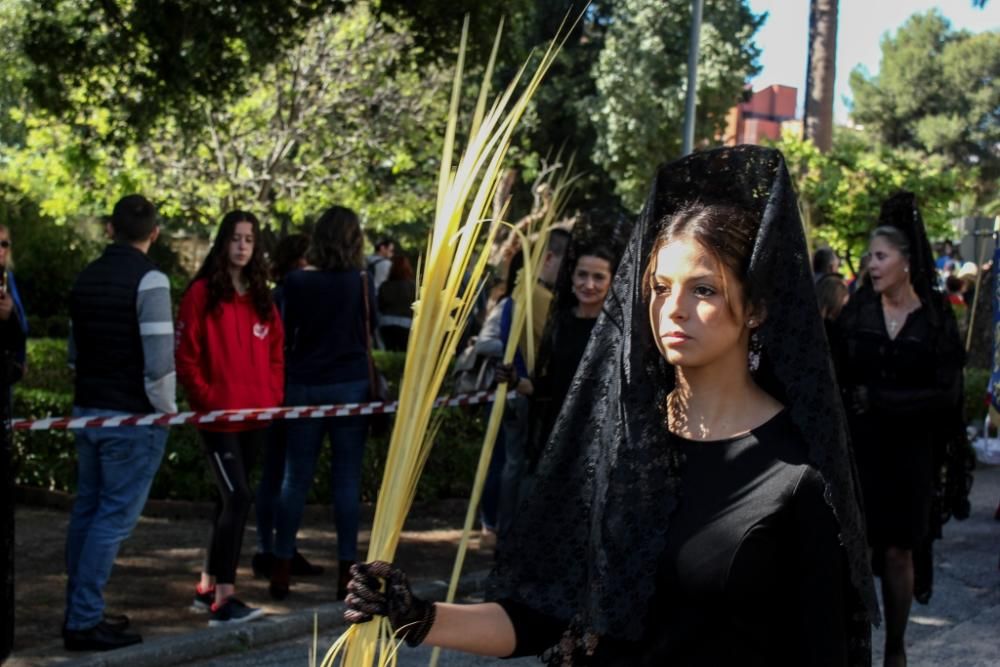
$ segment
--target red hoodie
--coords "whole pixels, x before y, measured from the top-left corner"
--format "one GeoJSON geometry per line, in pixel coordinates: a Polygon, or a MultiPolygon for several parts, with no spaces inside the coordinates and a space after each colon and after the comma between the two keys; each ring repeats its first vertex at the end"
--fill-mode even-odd
{"type": "MultiPolygon", "coordinates": [[[[191,285],[181,300],[177,322],[177,335],[175,359],[178,378],[186,391],[192,409],[198,411],[275,407],[282,405],[284,388],[283,329],[278,310],[272,306],[272,316],[269,322],[261,322],[249,294],[238,295],[231,301],[224,301],[210,313],[205,313],[208,294],[206,279],[199,279],[191,285]]],[[[239,431],[265,427],[266,422],[208,424],[198,427],[213,431],[239,431]]]]}

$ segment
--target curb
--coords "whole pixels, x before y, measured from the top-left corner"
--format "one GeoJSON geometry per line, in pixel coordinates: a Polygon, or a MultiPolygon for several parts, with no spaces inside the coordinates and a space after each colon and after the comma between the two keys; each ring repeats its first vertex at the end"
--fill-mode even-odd
{"type": "MultiPolygon", "coordinates": [[[[180,635],[161,637],[123,649],[90,655],[80,659],[59,663],[64,667],[166,667],[193,662],[232,653],[245,652],[271,644],[311,634],[314,627],[314,619],[321,633],[344,625],[343,616],[344,602],[335,602],[310,609],[297,611],[230,628],[210,628],[180,635]]],[[[449,584],[442,580],[415,582],[413,592],[424,599],[443,600],[449,584]]],[[[458,594],[466,594],[483,590],[489,572],[484,570],[464,575],[459,581],[458,594]]]]}

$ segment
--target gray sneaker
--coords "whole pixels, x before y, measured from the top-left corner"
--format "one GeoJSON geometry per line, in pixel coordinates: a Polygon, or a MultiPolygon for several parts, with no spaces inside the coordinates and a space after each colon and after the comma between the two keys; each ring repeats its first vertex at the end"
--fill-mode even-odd
{"type": "Polygon", "coordinates": [[[262,609],[250,607],[235,597],[229,597],[222,605],[211,610],[211,615],[208,623],[210,627],[233,624],[238,624],[248,622],[263,616],[265,612],[262,609]]]}

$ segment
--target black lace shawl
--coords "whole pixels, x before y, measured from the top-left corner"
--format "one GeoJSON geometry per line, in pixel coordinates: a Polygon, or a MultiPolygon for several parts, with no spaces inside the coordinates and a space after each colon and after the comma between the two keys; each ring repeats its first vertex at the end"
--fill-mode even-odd
{"type": "MultiPolygon", "coordinates": [[[[914,194],[907,191],[898,191],[882,203],[877,226],[895,228],[905,236],[909,245],[910,281],[922,303],[928,306],[928,314],[934,327],[939,327],[943,325],[942,319],[945,315],[944,311],[952,312],[943,295],[937,288],[936,265],[933,253],[914,194]]],[[[861,297],[852,301],[859,302],[867,298],[875,298],[870,278],[867,273],[857,295],[861,297]]]]}
{"type": "Polygon", "coordinates": [[[488,584],[489,599],[509,598],[571,623],[570,637],[580,646],[606,636],[633,641],[641,637],[671,514],[677,503],[679,456],[669,445],[661,407],[674,382],[673,370],[658,352],[650,329],[648,309],[641,292],[641,281],[654,239],[663,219],[691,201],[733,204],[755,212],[762,220],[748,271],[763,282],[768,317],[759,331],[764,349],[757,381],[784,404],[809,445],[808,458],[826,480],[826,497],[839,523],[857,603],[853,626],[857,629],[856,656],[868,652],[868,624],[878,617],[854,466],[848,450],[845,420],[834,378],[823,326],[816,304],[808,256],[796,199],[781,153],[752,145],[698,153],[660,168],[643,211],[633,230],[608,297],[539,464],[535,489],[520,509],[488,584]]]}

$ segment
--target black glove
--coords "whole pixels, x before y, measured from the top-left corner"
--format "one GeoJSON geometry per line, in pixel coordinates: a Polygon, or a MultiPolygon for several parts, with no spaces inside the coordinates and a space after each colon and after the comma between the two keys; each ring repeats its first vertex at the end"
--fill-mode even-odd
{"type": "Polygon", "coordinates": [[[506,382],[509,389],[515,389],[520,379],[513,364],[510,364],[496,364],[494,371],[494,381],[496,385],[506,382]]]}
{"type": "Polygon", "coordinates": [[[347,609],[343,615],[347,623],[362,623],[370,621],[375,614],[388,617],[393,630],[411,646],[417,646],[425,639],[435,621],[435,605],[413,595],[407,576],[401,569],[382,561],[375,561],[368,563],[359,563],[351,567],[352,578],[347,586],[348,594],[345,599],[347,609]]]}

